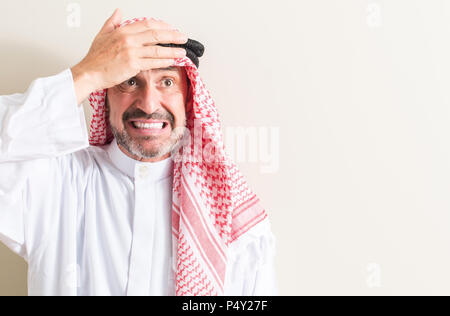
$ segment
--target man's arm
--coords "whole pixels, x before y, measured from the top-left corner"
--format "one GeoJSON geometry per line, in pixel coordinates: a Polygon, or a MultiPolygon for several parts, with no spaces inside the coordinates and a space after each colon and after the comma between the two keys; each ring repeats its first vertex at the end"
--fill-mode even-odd
{"type": "Polygon", "coordinates": [[[26,239],[27,208],[25,202],[27,197],[32,193],[47,186],[54,186],[55,179],[50,176],[52,170],[58,170],[61,166],[56,159],[49,158],[65,155],[89,146],[86,123],[83,108],[78,106],[75,95],[71,71],[68,69],[57,75],[35,80],[24,94],[17,94],[6,96],[0,96],[0,240],[16,253],[25,257],[27,252],[26,239]],[[44,170],[49,170],[43,177],[42,185],[38,188],[28,186],[29,180],[44,170]]]}
{"type": "Polygon", "coordinates": [[[267,218],[241,236],[230,245],[228,256],[228,262],[225,286],[225,295],[234,296],[274,296],[278,295],[278,288],[274,263],[276,240],[271,230],[270,222],[267,218]]]}
{"type": "Polygon", "coordinates": [[[108,19],[100,32],[95,39],[86,57],[77,65],[57,75],[35,80],[25,93],[6,96],[0,96],[0,240],[6,244],[17,253],[24,255],[25,246],[24,215],[27,211],[23,202],[26,192],[27,180],[41,167],[46,166],[48,170],[59,167],[55,160],[41,158],[52,158],[68,154],[89,146],[87,130],[83,108],[80,104],[90,93],[99,89],[106,89],[122,82],[142,71],[172,65],[174,59],[185,53],[184,49],[155,46],[159,43],[186,43],[188,38],[163,22],[152,20],[134,23],[117,29],[121,19],[120,11],[116,10],[112,17],[108,19]]]}
{"type": "Polygon", "coordinates": [[[279,296],[278,287],[275,268],[274,255],[274,249],[269,248],[264,251],[269,252],[263,255],[267,258],[265,262],[261,262],[257,269],[256,275],[254,283],[254,288],[251,295],[254,296],[279,296]]]}
{"type": "Polygon", "coordinates": [[[267,224],[262,235],[259,239],[259,248],[257,264],[254,268],[254,279],[250,278],[249,279],[250,284],[252,284],[252,289],[249,295],[256,296],[278,296],[278,289],[275,266],[276,239],[271,230],[269,221],[267,224]]]}
{"type": "Polygon", "coordinates": [[[57,75],[35,80],[24,94],[17,94],[6,96],[0,96],[0,163],[25,161],[40,158],[54,157],[73,152],[88,146],[88,137],[83,108],[78,106],[75,94],[71,71],[68,69],[57,75]]]}

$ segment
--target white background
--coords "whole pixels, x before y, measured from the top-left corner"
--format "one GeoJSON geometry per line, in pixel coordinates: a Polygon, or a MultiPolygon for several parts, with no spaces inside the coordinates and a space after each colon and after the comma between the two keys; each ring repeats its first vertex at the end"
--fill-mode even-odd
{"type": "MultiPolygon", "coordinates": [[[[262,161],[238,163],[250,184],[267,208],[277,240],[276,267],[281,295],[351,295],[450,294],[450,162],[450,0],[268,0],[108,1],[17,0],[0,2],[0,95],[24,91],[33,79],[58,73],[78,62],[86,53],[94,36],[116,7],[120,7],[126,18],[146,16],[162,19],[206,45],[206,52],[200,63],[200,72],[219,109],[224,127],[239,126],[247,128],[278,127],[280,133],[278,145],[279,167],[274,173],[261,173],[262,161]],[[79,28],[67,23],[69,3],[79,4],[80,12],[79,28]]],[[[0,245],[0,294],[26,294],[26,264],[0,245]]]]}

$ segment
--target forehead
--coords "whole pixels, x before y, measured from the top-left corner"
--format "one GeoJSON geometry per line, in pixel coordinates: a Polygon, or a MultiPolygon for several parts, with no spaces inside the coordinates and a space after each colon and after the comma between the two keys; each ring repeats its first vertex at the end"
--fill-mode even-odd
{"type": "Polygon", "coordinates": [[[177,75],[181,78],[187,75],[186,71],[184,67],[172,66],[170,67],[153,69],[145,71],[140,72],[136,77],[146,77],[165,74],[177,75]]]}

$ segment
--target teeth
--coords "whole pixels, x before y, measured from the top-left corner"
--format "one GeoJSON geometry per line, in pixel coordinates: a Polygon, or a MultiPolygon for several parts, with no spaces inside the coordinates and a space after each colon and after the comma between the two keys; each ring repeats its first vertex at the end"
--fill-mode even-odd
{"type": "Polygon", "coordinates": [[[163,123],[149,123],[133,122],[133,124],[136,128],[147,129],[162,129],[163,127],[163,123]]]}

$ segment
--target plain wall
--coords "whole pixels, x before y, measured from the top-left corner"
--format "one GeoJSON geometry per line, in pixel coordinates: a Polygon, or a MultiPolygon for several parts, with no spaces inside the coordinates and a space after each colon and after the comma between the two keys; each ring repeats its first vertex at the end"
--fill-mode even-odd
{"type": "MultiPolygon", "coordinates": [[[[126,18],[146,16],[163,19],[206,46],[206,52],[200,63],[200,73],[216,102],[224,127],[229,132],[238,126],[252,131],[273,131],[271,143],[279,156],[279,166],[267,172],[265,157],[259,154],[256,159],[237,162],[267,209],[277,241],[276,271],[281,295],[343,295],[450,294],[450,123],[450,0],[268,0],[116,1],[18,0],[0,2],[0,94],[23,92],[34,78],[55,74],[77,63],[86,54],[95,35],[116,7],[120,7],[126,18]],[[72,19],[79,12],[79,25],[72,19]]],[[[0,245],[0,295],[26,294],[26,263],[0,245]]],[[[267,137],[260,136],[252,145],[262,151],[267,137]]]]}

